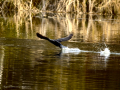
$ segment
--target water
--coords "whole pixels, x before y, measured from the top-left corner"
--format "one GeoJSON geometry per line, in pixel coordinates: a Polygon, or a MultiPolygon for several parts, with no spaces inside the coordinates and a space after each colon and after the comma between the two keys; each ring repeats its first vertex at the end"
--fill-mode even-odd
{"type": "Polygon", "coordinates": [[[16,90],[64,90],[62,89],[69,90],[79,90],[83,89],[90,90],[103,90],[101,89],[110,90],[120,90],[120,50],[119,45],[120,47],[119,17],[113,19],[109,16],[105,17],[99,16],[88,16],[90,17],[82,15],[80,16],[72,15],[74,16],[64,15],[59,15],[59,17],[55,17],[57,16],[53,14],[47,18],[39,18],[33,17],[31,21],[30,16],[26,17],[18,16],[9,17],[3,18],[1,15],[0,28],[0,82],[0,86],[1,90],[9,90],[7,89],[16,90]],[[59,48],[44,40],[42,40],[36,37],[36,32],[38,32],[51,38],[51,39],[55,39],[69,35],[72,31],[74,34],[73,38],[70,41],[62,42],[62,44],[68,47],[68,51],[64,52],[59,48]],[[106,56],[99,53],[106,48],[110,49],[110,54],[106,56]],[[22,19],[18,18],[22,17],[22,19]]]}

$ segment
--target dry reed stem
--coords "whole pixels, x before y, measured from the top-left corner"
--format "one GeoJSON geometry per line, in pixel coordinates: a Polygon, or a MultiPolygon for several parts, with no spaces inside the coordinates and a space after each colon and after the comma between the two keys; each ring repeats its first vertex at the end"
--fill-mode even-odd
{"type": "Polygon", "coordinates": [[[51,4],[51,1],[49,0],[41,0],[42,2],[42,4],[37,4],[42,6],[39,6],[43,8],[39,9],[38,9],[34,6],[33,5],[34,1],[33,3],[34,0],[24,1],[26,0],[22,1],[24,0],[5,0],[3,3],[2,7],[1,8],[2,11],[6,6],[7,8],[6,2],[12,2],[14,5],[15,6],[18,8],[18,11],[25,10],[30,10],[40,12],[42,9],[42,11],[46,11],[50,10],[48,11],[64,12],[70,12],[85,13],[96,13],[98,12],[102,14],[102,13],[109,14],[120,14],[120,0],[104,0],[102,1],[98,0],[100,1],[96,0],[82,0],[84,1],[76,0],[59,0],[55,1],[53,0],[51,4]]]}

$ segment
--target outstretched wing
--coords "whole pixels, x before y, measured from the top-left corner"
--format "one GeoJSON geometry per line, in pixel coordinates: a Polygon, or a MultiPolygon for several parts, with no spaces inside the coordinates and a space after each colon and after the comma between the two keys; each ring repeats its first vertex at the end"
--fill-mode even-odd
{"type": "Polygon", "coordinates": [[[42,35],[38,33],[36,33],[37,37],[40,37],[38,38],[49,40],[49,38],[42,35]]]}
{"type": "Polygon", "coordinates": [[[38,33],[36,33],[37,37],[42,38],[40,39],[45,39],[52,43],[53,44],[61,48],[64,46],[59,42],[66,41],[72,38],[73,34],[71,34],[68,36],[67,37],[54,40],[50,39],[49,38],[42,35],[38,33]]]}
{"type": "Polygon", "coordinates": [[[72,38],[73,34],[70,34],[70,35],[64,38],[56,39],[55,41],[61,42],[64,41],[70,40],[72,38]]]}

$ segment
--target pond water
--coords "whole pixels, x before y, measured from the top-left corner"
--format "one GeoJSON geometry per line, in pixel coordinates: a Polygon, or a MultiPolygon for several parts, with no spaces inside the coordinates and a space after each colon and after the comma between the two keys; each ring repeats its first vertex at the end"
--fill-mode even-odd
{"type": "Polygon", "coordinates": [[[50,14],[48,13],[46,18],[41,16],[43,14],[34,15],[30,13],[21,13],[23,14],[11,15],[1,14],[0,21],[0,86],[1,90],[30,90],[88,90],[120,90],[120,16],[113,17],[113,16],[89,15],[80,15],[58,14],[50,14]],[[74,34],[72,39],[68,41],[62,42],[63,45],[73,49],[77,48],[83,51],[77,52],[79,51],[70,52],[63,52],[60,48],[53,45],[47,41],[37,38],[36,35],[37,32],[41,33],[41,34],[53,39],[61,38],[67,36],[71,33],[74,34]],[[103,54],[101,55],[100,51],[104,49],[108,47],[111,53],[107,55],[103,54]]]}

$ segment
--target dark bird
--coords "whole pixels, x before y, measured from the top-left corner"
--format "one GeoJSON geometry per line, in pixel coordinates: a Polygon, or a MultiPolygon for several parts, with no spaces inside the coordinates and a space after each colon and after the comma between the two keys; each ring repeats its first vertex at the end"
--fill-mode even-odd
{"type": "Polygon", "coordinates": [[[38,33],[36,33],[37,37],[39,37],[39,38],[47,40],[56,46],[61,47],[59,48],[64,48],[66,46],[64,46],[59,42],[70,40],[72,38],[73,34],[71,34],[68,36],[64,38],[57,39],[53,40],[54,39],[49,39],[49,38],[42,35],[38,33]]]}

